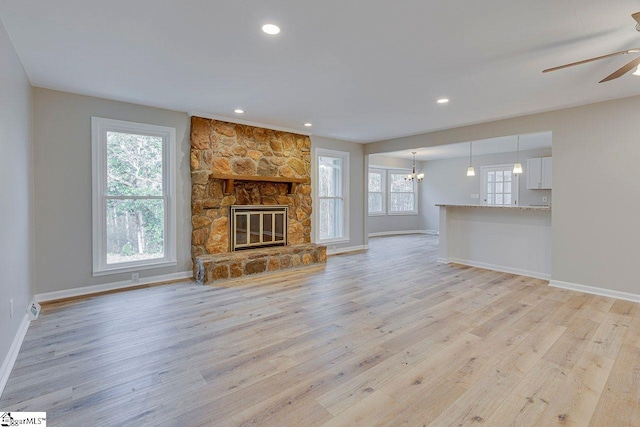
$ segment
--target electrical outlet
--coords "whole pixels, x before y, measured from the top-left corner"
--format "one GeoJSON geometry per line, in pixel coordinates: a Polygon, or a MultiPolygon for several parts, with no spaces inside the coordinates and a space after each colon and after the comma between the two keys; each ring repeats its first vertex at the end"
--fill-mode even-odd
{"type": "Polygon", "coordinates": [[[132,275],[132,279],[131,279],[133,283],[138,283],[139,281],[139,273],[133,273],[132,275]]]}
{"type": "Polygon", "coordinates": [[[9,302],[10,304],[10,310],[9,308],[10,319],[13,319],[14,313],[14,300],[12,299],[11,298],[9,302]]]}
{"type": "Polygon", "coordinates": [[[27,310],[27,314],[30,320],[35,320],[38,318],[41,308],[41,307],[37,302],[33,301],[30,305],[27,310]]]}
{"type": "Polygon", "coordinates": [[[544,196],[546,197],[542,197],[542,201],[546,203],[548,201],[548,197],[544,196]]]}

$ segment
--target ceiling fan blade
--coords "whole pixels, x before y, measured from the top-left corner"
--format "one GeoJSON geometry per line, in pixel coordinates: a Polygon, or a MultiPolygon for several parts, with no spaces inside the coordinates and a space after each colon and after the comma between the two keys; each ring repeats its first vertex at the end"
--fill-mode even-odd
{"type": "Polygon", "coordinates": [[[628,54],[633,53],[640,53],[640,48],[634,48],[606,55],[596,57],[576,62],[567,64],[560,66],[547,69],[541,72],[545,73],[562,69],[591,62],[611,57],[615,56],[628,54]]]}
{"type": "Polygon", "coordinates": [[[635,13],[631,15],[634,20],[636,20],[637,23],[640,24],[640,12],[636,12],[638,13],[635,13]]]}
{"type": "Polygon", "coordinates": [[[616,79],[622,76],[637,67],[640,63],[640,56],[617,70],[599,82],[601,83],[616,79]]]}

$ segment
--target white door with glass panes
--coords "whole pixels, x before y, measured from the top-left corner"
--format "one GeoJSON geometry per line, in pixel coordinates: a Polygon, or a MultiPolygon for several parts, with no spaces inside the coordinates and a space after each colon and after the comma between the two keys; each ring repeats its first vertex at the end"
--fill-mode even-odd
{"type": "Polygon", "coordinates": [[[490,206],[513,206],[518,205],[518,191],[519,175],[513,173],[513,164],[505,165],[487,166],[481,167],[482,175],[482,204],[490,206]]]}

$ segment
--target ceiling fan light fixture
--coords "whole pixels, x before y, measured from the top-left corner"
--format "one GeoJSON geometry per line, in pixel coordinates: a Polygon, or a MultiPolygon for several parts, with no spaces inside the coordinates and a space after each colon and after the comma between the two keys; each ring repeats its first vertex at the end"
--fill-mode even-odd
{"type": "Polygon", "coordinates": [[[633,74],[633,75],[640,76],[640,65],[639,65],[636,70],[633,74]]]}

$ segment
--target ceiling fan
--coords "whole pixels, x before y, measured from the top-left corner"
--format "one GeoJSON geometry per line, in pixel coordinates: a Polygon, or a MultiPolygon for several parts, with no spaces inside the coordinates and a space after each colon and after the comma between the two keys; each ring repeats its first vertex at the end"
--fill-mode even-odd
{"type": "MultiPolygon", "coordinates": [[[[554,71],[603,59],[612,57],[614,56],[640,53],[640,48],[633,48],[630,49],[588,59],[559,66],[543,70],[543,73],[554,71]]],[[[616,79],[624,75],[638,66],[638,70],[633,74],[640,75],[640,55],[638,57],[617,70],[599,82],[602,83],[616,79]]],[[[636,22],[636,30],[640,32],[640,11],[631,15],[636,22]]]]}

